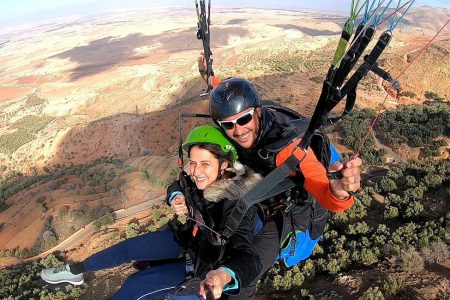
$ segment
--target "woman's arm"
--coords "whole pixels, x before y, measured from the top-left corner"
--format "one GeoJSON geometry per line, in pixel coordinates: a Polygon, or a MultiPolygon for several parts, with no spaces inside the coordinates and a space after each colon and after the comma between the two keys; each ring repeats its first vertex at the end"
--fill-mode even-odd
{"type": "MultiPolygon", "coordinates": [[[[224,255],[221,262],[220,261],[214,270],[209,272],[206,279],[201,284],[203,289],[207,286],[211,287],[215,295],[225,291],[231,294],[238,294],[242,289],[246,287],[254,280],[261,270],[262,267],[254,245],[254,229],[258,215],[256,205],[248,210],[241,223],[234,234],[230,238],[225,247],[224,255]]],[[[223,212],[224,220],[227,220],[236,202],[225,200],[223,212]]]]}

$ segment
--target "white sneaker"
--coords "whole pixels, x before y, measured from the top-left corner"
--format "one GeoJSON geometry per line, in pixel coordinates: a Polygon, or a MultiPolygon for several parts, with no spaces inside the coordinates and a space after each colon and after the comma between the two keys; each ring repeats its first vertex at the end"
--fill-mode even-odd
{"type": "Polygon", "coordinates": [[[69,265],[65,263],[65,265],[55,268],[43,269],[41,272],[41,278],[48,283],[52,284],[56,284],[64,282],[70,283],[74,285],[81,285],[84,281],[83,273],[79,274],[75,274],[71,273],[69,265]]]}

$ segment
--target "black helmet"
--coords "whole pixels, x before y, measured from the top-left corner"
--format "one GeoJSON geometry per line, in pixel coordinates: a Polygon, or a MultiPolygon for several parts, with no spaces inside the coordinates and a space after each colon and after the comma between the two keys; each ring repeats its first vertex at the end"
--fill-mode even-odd
{"type": "Polygon", "coordinates": [[[261,106],[261,102],[254,84],[247,80],[240,78],[229,78],[223,81],[210,93],[210,114],[212,119],[215,120],[222,119],[239,113],[251,107],[257,107],[261,106]]]}

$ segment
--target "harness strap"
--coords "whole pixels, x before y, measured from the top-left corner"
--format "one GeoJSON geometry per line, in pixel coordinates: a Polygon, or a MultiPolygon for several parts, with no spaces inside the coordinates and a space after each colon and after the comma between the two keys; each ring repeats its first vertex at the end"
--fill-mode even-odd
{"type": "Polygon", "coordinates": [[[256,185],[245,194],[240,201],[237,202],[232,211],[226,223],[222,234],[225,239],[229,239],[231,236],[237,229],[247,211],[251,206],[264,200],[279,194],[284,191],[291,189],[296,186],[294,182],[291,179],[287,178],[291,172],[297,170],[300,162],[305,158],[306,151],[301,159],[297,158],[294,154],[287,158],[285,162],[273,170],[256,185]]]}

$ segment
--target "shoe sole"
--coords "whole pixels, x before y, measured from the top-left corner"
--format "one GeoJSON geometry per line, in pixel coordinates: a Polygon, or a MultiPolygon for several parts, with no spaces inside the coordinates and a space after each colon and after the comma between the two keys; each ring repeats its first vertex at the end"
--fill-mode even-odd
{"type": "Polygon", "coordinates": [[[41,275],[41,279],[50,284],[68,283],[75,285],[80,285],[84,283],[84,279],[83,279],[80,281],[61,280],[57,281],[52,281],[42,277],[41,275]]]}

